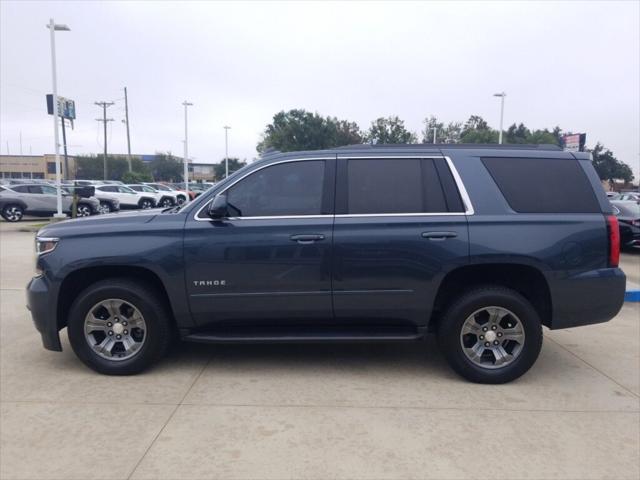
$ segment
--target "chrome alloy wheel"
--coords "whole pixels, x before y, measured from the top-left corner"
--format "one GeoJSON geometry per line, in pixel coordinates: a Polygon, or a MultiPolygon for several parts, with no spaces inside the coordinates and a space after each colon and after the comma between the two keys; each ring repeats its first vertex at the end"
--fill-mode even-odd
{"type": "Polygon", "coordinates": [[[85,339],[94,352],[101,357],[113,361],[119,361],[129,359],[139,352],[146,339],[147,330],[144,318],[138,309],[130,303],[121,299],[107,299],[99,302],[92,307],[87,314],[84,321],[84,327],[85,339]]]}
{"type": "Polygon", "coordinates": [[[101,215],[102,214],[106,214],[111,213],[111,209],[109,205],[105,202],[101,202],[99,207],[98,209],[101,215]]]}
{"type": "Polygon", "coordinates": [[[460,335],[461,344],[466,357],[477,366],[488,369],[495,369],[504,367],[512,363],[519,355],[524,347],[525,335],[523,324],[514,313],[502,307],[494,306],[489,306],[475,311],[467,318],[463,324],[460,335]]]}
{"type": "Polygon", "coordinates": [[[22,217],[23,216],[23,212],[21,208],[13,205],[6,208],[5,207],[4,213],[6,217],[7,220],[11,222],[15,222],[19,221],[22,217]]]}
{"type": "Polygon", "coordinates": [[[86,217],[91,215],[91,208],[88,206],[83,204],[77,206],[77,210],[76,213],[77,217],[86,217]]]}

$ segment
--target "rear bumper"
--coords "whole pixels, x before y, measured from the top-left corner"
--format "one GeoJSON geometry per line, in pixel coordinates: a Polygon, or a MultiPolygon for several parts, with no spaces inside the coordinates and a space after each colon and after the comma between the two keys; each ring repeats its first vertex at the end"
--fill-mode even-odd
{"type": "Polygon", "coordinates": [[[550,329],[560,329],[605,322],[615,317],[624,304],[626,277],[620,268],[607,268],[584,272],[580,274],[555,280],[549,282],[551,292],[553,313],[550,325],[550,329]]]}
{"type": "Polygon", "coordinates": [[[36,328],[41,335],[44,348],[53,351],[62,351],[56,320],[56,306],[52,299],[56,297],[51,293],[49,284],[45,277],[33,277],[27,285],[27,307],[30,311],[36,328]]]}

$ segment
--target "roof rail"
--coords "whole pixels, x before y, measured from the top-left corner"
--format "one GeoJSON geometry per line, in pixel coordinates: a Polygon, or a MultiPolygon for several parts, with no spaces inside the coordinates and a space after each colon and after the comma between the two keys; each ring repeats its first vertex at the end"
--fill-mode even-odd
{"type": "Polygon", "coordinates": [[[448,143],[442,144],[425,144],[356,144],[336,147],[336,149],[344,150],[370,148],[374,149],[381,148],[399,149],[403,148],[412,149],[423,149],[427,148],[446,149],[474,149],[478,148],[485,149],[516,149],[529,150],[534,149],[539,150],[562,151],[561,147],[551,144],[483,144],[479,143],[457,144],[452,144],[448,143]]]}

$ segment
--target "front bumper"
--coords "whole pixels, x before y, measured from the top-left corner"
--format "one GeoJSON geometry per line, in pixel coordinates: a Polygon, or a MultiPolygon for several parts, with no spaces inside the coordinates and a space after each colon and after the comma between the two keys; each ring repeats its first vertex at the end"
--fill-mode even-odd
{"type": "Polygon", "coordinates": [[[27,285],[27,308],[30,310],[34,324],[41,335],[44,348],[53,351],[62,351],[62,348],[57,327],[56,314],[57,307],[55,303],[55,295],[52,295],[51,289],[49,283],[45,277],[33,277],[27,285]]]}

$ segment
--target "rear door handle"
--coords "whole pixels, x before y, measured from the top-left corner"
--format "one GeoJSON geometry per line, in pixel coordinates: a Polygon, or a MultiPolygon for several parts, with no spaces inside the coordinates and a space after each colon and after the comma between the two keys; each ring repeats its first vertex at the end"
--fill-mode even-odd
{"type": "Polygon", "coordinates": [[[301,234],[297,235],[291,235],[290,240],[294,241],[300,244],[311,244],[320,241],[324,240],[325,236],[321,234],[301,234]]]}
{"type": "Polygon", "coordinates": [[[435,231],[431,232],[424,232],[420,235],[424,238],[434,241],[440,241],[444,240],[448,238],[453,238],[457,237],[457,233],[448,231],[435,231]]]}

